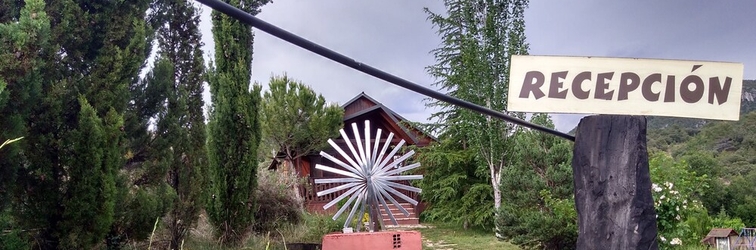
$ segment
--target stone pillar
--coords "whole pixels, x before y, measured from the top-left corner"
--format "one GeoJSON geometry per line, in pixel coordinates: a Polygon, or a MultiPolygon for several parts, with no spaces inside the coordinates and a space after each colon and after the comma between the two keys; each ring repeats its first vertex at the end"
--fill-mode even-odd
{"type": "Polygon", "coordinates": [[[574,182],[575,201],[578,217],[579,234],[577,248],[583,250],[602,249],[658,249],[656,217],[651,190],[651,184],[646,143],[646,119],[642,116],[599,115],[582,118],[577,129],[572,162],[574,182]]]}

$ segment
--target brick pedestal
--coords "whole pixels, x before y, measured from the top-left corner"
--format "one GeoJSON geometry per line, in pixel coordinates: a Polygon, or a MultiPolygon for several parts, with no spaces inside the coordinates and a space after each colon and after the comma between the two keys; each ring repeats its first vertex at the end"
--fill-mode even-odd
{"type": "Polygon", "coordinates": [[[421,234],[417,231],[383,231],[370,233],[369,232],[351,233],[346,234],[342,233],[337,233],[325,235],[323,239],[322,250],[357,250],[361,249],[390,250],[422,250],[421,234]]]}

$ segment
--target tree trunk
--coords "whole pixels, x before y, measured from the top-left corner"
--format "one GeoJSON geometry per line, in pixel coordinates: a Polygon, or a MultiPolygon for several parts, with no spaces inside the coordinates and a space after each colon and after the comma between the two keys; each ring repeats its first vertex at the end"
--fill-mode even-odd
{"type": "Polygon", "coordinates": [[[638,116],[598,115],[583,118],[578,125],[572,161],[576,210],[578,214],[578,226],[579,232],[577,249],[658,249],[656,217],[651,190],[651,184],[646,143],[646,117],[638,116]]]}
{"type": "MultiPolygon", "coordinates": [[[[493,164],[488,164],[491,172],[491,179],[494,196],[494,218],[498,217],[500,206],[501,208],[501,198],[500,181],[500,177],[501,169],[497,169],[493,164]]],[[[497,223],[494,223],[495,227],[495,235],[497,238],[501,238],[501,236],[498,225],[497,223]]]]}
{"type": "MultiPolygon", "coordinates": [[[[292,174],[298,178],[299,177],[299,173],[297,172],[292,160],[288,159],[284,159],[283,166],[283,173],[286,175],[292,174]]],[[[300,201],[305,202],[300,192],[300,190],[299,183],[295,183],[291,188],[294,193],[297,200],[300,201]]]]}

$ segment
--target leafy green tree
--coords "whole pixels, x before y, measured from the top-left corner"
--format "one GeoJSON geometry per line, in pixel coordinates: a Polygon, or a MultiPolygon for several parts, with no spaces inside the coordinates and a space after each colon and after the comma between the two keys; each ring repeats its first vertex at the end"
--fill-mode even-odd
{"type": "Polygon", "coordinates": [[[323,96],[314,92],[311,88],[298,81],[292,79],[285,75],[278,77],[271,77],[268,91],[264,93],[261,114],[263,122],[263,132],[266,142],[275,145],[277,150],[285,155],[285,160],[290,162],[295,159],[313,153],[326,147],[328,139],[338,136],[339,130],[342,126],[343,116],[343,110],[335,104],[327,104],[323,96]]]}
{"type": "MultiPolygon", "coordinates": [[[[447,91],[449,95],[481,105],[494,110],[507,111],[508,74],[511,55],[526,54],[528,47],[525,42],[524,25],[524,10],[527,6],[527,1],[519,0],[495,0],[475,1],[447,0],[445,4],[447,11],[447,17],[426,10],[432,23],[437,27],[442,39],[442,45],[433,51],[437,63],[427,68],[429,73],[437,79],[435,86],[447,91]]],[[[487,172],[493,195],[493,213],[497,212],[501,204],[501,191],[499,187],[503,168],[508,165],[512,149],[510,139],[515,127],[503,121],[482,115],[439,101],[431,101],[426,105],[441,109],[431,117],[438,120],[438,129],[459,134],[468,140],[470,147],[476,151],[478,165],[474,171],[487,172]]]]}
{"type": "Polygon", "coordinates": [[[19,228],[38,230],[29,231],[35,238],[36,248],[47,249],[89,249],[103,240],[113,220],[116,190],[115,183],[116,170],[122,166],[123,113],[128,103],[128,85],[138,77],[139,70],[146,58],[143,32],[145,16],[149,3],[145,0],[121,2],[97,2],[72,0],[48,1],[45,11],[49,17],[50,31],[49,39],[56,43],[39,49],[36,53],[45,58],[44,63],[38,66],[40,71],[41,93],[40,99],[31,105],[26,141],[23,146],[24,170],[19,172],[14,201],[14,211],[19,215],[19,228]]]}
{"type": "MultiPolygon", "coordinates": [[[[501,182],[502,196],[502,203],[500,211],[496,219],[497,227],[502,238],[525,248],[540,249],[574,249],[577,241],[577,215],[574,205],[572,169],[571,165],[572,143],[563,139],[537,131],[523,129],[512,136],[515,147],[513,154],[515,160],[510,161],[508,167],[503,170],[501,182]]],[[[547,114],[536,114],[531,118],[531,122],[550,128],[555,128],[547,114]]]]}
{"type": "MultiPolygon", "coordinates": [[[[225,245],[239,244],[249,231],[254,222],[256,178],[257,160],[257,152],[261,137],[259,112],[260,102],[260,86],[254,86],[250,91],[251,77],[252,49],[254,36],[250,27],[224,14],[212,11],[213,34],[215,45],[215,68],[211,69],[209,80],[212,103],[209,109],[209,136],[207,144],[210,169],[210,194],[207,201],[207,211],[211,222],[215,228],[221,242],[225,245]]],[[[260,7],[270,0],[232,0],[226,2],[256,16],[260,7]]]]}

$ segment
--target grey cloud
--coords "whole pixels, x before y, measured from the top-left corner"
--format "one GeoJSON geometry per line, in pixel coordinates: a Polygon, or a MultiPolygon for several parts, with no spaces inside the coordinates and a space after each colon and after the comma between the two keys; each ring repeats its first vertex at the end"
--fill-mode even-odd
{"type": "MultiPolygon", "coordinates": [[[[745,0],[719,1],[691,1],[681,0],[659,1],[648,0],[619,2],[594,0],[579,1],[531,1],[526,13],[526,32],[532,55],[550,55],[604,56],[729,61],[745,63],[745,79],[756,79],[756,26],[753,21],[756,16],[756,1],[745,0]]],[[[422,8],[429,7],[433,12],[444,13],[442,1],[423,1],[277,0],[263,8],[257,17],[357,60],[428,87],[434,80],[426,74],[425,67],[434,63],[430,50],[436,48],[440,41],[422,8]]],[[[363,91],[409,119],[422,122],[432,111],[426,110],[422,102],[423,96],[363,74],[291,45],[258,31],[255,38],[253,70],[253,80],[265,86],[271,74],[287,72],[289,76],[304,82],[331,101],[342,103],[363,91]]],[[[209,19],[210,9],[204,8],[201,26],[206,53],[212,53],[212,34],[209,19]]],[[[565,131],[572,129],[583,115],[555,114],[553,118],[558,130],[565,131]]]]}

